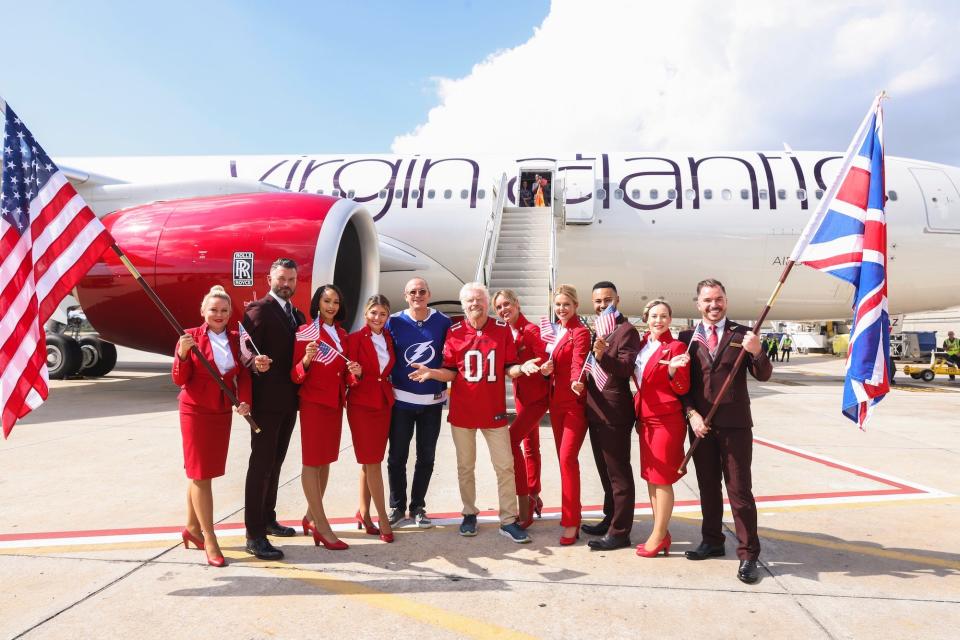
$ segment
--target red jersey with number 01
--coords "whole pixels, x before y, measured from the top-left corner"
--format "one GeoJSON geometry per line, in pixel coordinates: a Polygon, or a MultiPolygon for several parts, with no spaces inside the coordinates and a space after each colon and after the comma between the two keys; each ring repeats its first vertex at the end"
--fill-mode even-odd
{"type": "Polygon", "coordinates": [[[466,428],[493,428],[507,425],[505,394],[506,369],[517,362],[516,349],[510,328],[502,321],[488,318],[480,330],[476,330],[465,321],[453,324],[448,331],[444,347],[443,367],[457,371],[458,375],[452,383],[448,421],[454,426],[466,428]]]}

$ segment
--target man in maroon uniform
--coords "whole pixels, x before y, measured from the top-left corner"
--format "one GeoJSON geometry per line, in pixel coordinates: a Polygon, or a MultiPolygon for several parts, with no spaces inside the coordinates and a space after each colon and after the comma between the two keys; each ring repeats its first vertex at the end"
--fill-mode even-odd
{"type": "Polygon", "coordinates": [[[458,477],[464,516],[459,531],[462,536],[475,536],[477,532],[477,516],[475,480],[476,434],[478,430],[484,435],[497,478],[499,501],[500,533],[518,543],[530,542],[529,535],[517,525],[518,512],[515,490],[513,458],[507,421],[505,399],[505,378],[539,372],[535,359],[521,365],[515,364],[516,354],[512,333],[504,321],[488,317],[489,293],[484,285],[475,282],[464,285],[459,295],[466,319],[452,325],[448,331],[444,346],[443,369],[431,369],[421,365],[411,365],[418,369],[410,374],[411,379],[421,381],[432,379],[452,383],[448,420],[452,426],[452,433],[457,455],[458,477]]]}

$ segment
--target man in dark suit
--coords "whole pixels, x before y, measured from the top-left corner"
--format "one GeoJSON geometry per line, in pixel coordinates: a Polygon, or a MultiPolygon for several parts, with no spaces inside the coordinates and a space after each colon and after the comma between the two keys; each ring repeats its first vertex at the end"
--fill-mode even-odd
{"type": "Polygon", "coordinates": [[[291,374],[296,328],[304,322],[304,315],[290,303],[297,285],[297,265],[292,259],[280,258],[272,264],[268,278],[270,293],[247,306],[243,323],[259,351],[271,359],[268,371],[259,366],[253,378],[253,416],[262,432],[251,436],[251,450],[245,488],[245,523],[247,539],[246,549],[260,559],[274,560],[282,558],[284,554],[269,543],[267,535],[286,537],[295,536],[295,530],[277,523],[276,506],[280,470],[288,448],[297,415],[299,386],[292,382],[291,374]]]}
{"type": "MultiPolygon", "coordinates": [[[[630,385],[630,379],[640,347],[640,335],[624,316],[617,313],[615,329],[604,338],[594,337],[593,352],[598,364],[608,376],[603,389],[599,389],[593,377],[588,384],[586,410],[591,446],[604,491],[604,518],[598,524],[586,524],[581,527],[585,533],[603,536],[587,543],[592,550],[610,550],[629,546],[634,515],[635,487],[630,459],[632,428],[636,419],[630,385]]],[[[620,305],[617,290],[613,282],[603,281],[593,286],[592,299],[597,317],[609,307],[620,305]]]]}
{"type": "Polygon", "coordinates": [[[702,515],[702,543],[684,555],[692,561],[725,555],[722,525],[723,505],[721,480],[726,477],[726,487],[738,539],[737,555],[740,561],[737,577],[744,583],[753,584],[759,580],[757,565],[760,548],[757,526],[757,511],[752,489],[751,465],[752,457],[752,421],[746,375],[747,369],[756,380],[767,381],[772,373],[772,366],[758,336],[746,327],[726,319],[727,302],[723,285],[716,279],[707,279],[697,285],[697,304],[702,316],[705,341],[691,341],[693,331],[682,332],[679,339],[691,345],[691,386],[682,403],[691,428],[691,440],[694,435],[703,438],[693,455],[700,495],[702,515]],[[741,350],[746,352],[745,365],[739,367],[709,426],[704,421],[741,350]]]}

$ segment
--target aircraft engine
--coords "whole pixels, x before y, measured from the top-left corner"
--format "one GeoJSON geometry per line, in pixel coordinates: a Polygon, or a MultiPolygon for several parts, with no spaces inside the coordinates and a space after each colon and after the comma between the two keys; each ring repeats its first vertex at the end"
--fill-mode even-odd
{"type": "MultiPolygon", "coordinates": [[[[352,201],[325,196],[294,193],[256,193],[166,201],[120,210],[103,217],[104,223],[133,264],[184,327],[201,325],[200,305],[204,295],[215,283],[223,286],[234,301],[230,328],[235,329],[246,304],[269,293],[267,278],[271,262],[280,257],[292,258],[298,265],[298,285],[292,302],[307,315],[314,288],[333,281],[343,290],[348,316],[342,326],[350,332],[363,324],[362,307],[366,299],[379,290],[379,263],[378,240],[373,221],[364,207],[352,201]]],[[[137,349],[172,355],[177,335],[113,252],[109,250],[77,287],[78,298],[91,324],[104,339],[137,349]]]]}

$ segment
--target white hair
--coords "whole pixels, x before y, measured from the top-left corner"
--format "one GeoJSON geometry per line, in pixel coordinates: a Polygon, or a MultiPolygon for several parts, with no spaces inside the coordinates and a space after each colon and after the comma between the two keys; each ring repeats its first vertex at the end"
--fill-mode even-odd
{"type": "Polygon", "coordinates": [[[462,305],[467,298],[470,292],[477,291],[482,292],[485,298],[489,303],[490,297],[487,287],[483,283],[477,282],[468,282],[462,286],[459,295],[459,299],[462,305]]]}

